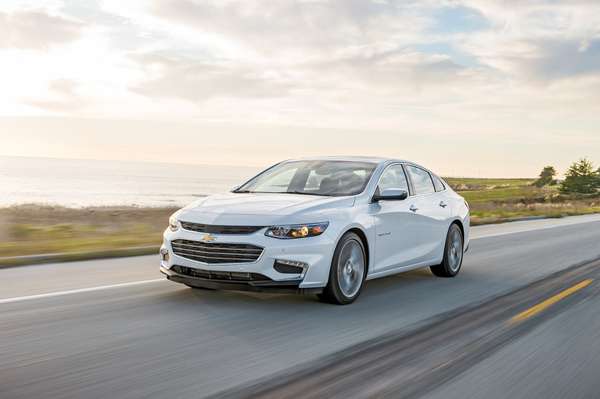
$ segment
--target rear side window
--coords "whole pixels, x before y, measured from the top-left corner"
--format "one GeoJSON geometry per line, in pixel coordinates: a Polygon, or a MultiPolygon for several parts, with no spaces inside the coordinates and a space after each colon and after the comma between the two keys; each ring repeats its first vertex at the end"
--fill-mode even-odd
{"type": "Polygon", "coordinates": [[[430,174],[425,170],[411,165],[407,165],[406,168],[409,174],[413,184],[415,190],[415,194],[418,195],[434,193],[435,191],[434,185],[430,174]]]}
{"type": "Polygon", "coordinates": [[[436,176],[432,174],[432,177],[436,193],[437,192],[444,191],[446,188],[444,184],[441,180],[441,179],[436,176]]]}

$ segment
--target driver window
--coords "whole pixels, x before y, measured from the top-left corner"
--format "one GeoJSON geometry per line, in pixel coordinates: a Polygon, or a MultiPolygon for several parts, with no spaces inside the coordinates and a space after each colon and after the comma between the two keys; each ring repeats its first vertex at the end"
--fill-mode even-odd
{"type": "Polygon", "coordinates": [[[380,192],[386,189],[401,189],[406,190],[408,193],[409,191],[407,180],[402,165],[398,164],[389,167],[384,171],[380,179],[378,186],[380,192]]]}

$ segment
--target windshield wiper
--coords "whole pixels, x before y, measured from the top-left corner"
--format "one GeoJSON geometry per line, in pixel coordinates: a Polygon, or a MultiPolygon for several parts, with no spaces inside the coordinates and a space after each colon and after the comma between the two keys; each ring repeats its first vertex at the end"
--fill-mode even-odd
{"type": "Polygon", "coordinates": [[[330,196],[326,194],[317,193],[313,193],[301,191],[295,190],[293,191],[289,191],[283,192],[281,193],[290,194],[308,195],[321,196],[330,196]]]}
{"type": "Polygon", "coordinates": [[[291,191],[283,191],[279,192],[275,191],[272,192],[268,191],[261,191],[241,190],[233,190],[232,193],[255,193],[276,194],[293,194],[304,195],[325,196],[331,196],[333,195],[317,193],[306,192],[297,190],[291,191]]]}

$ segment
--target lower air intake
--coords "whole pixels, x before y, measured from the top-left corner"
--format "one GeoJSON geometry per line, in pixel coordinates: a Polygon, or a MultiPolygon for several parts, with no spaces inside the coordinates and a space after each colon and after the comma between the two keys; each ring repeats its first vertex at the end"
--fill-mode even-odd
{"type": "Polygon", "coordinates": [[[238,282],[261,281],[270,281],[269,277],[256,273],[233,272],[213,271],[191,268],[183,266],[175,265],[170,268],[171,270],[178,274],[196,278],[219,281],[238,282]]]}

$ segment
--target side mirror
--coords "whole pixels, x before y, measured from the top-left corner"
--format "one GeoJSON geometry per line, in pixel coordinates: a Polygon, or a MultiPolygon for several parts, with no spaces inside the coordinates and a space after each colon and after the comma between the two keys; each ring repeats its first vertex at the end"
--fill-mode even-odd
{"type": "Polygon", "coordinates": [[[399,189],[389,188],[391,189],[386,189],[380,192],[377,190],[376,194],[372,197],[372,202],[378,202],[382,200],[404,200],[408,198],[408,192],[403,189],[399,189]]]}

